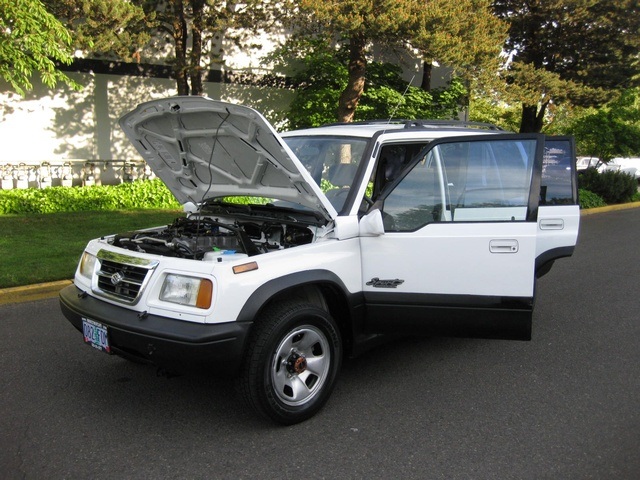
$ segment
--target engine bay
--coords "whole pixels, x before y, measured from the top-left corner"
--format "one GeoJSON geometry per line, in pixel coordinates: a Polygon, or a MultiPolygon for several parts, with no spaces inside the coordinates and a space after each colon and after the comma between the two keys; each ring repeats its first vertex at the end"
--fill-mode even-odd
{"type": "Polygon", "coordinates": [[[317,225],[299,224],[294,221],[282,221],[258,219],[251,221],[242,221],[238,219],[228,219],[203,215],[188,217],[178,217],[172,224],[159,228],[122,233],[113,236],[110,240],[114,246],[138,252],[173,257],[201,260],[206,259],[208,252],[224,252],[244,254],[251,256],[310,243],[314,240],[317,233],[317,225]]]}

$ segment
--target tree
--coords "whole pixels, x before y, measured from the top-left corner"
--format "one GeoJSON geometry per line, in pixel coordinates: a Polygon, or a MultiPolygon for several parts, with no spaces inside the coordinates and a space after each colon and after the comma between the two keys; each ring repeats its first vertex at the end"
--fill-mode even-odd
{"type": "Polygon", "coordinates": [[[640,88],[624,90],[621,96],[603,107],[595,109],[574,120],[569,130],[576,137],[577,147],[580,154],[597,158],[606,163],[616,156],[640,156],[640,88]]]}
{"type": "Polygon", "coordinates": [[[166,38],[171,39],[174,49],[168,60],[173,66],[179,95],[200,95],[204,94],[203,73],[206,68],[220,59],[221,49],[217,52],[209,46],[219,44],[223,35],[227,40],[241,45],[251,34],[269,28],[281,5],[276,2],[264,2],[260,0],[247,0],[240,2],[221,0],[167,0],[165,9],[159,9],[157,0],[132,0],[143,8],[148,15],[156,14],[153,33],[158,38],[166,38]]]}
{"type": "Polygon", "coordinates": [[[337,120],[343,122],[348,122],[354,119],[356,109],[364,91],[367,62],[367,50],[372,42],[397,42],[407,38],[410,27],[414,25],[417,3],[412,0],[345,0],[338,2],[318,2],[314,0],[300,0],[297,5],[302,13],[308,15],[308,19],[319,23],[325,29],[325,33],[329,38],[333,37],[345,42],[348,46],[347,68],[348,72],[347,82],[339,98],[337,120]]]}
{"type": "Polygon", "coordinates": [[[160,59],[173,66],[178,95],[203,95],[203,72],[214,62],[219,61],[219,53],[209,46],[219,44],[223,33],[226,38],[239,43],[261,27],[268,27],[267,23],[275,14],[275,3],[250,0],[240,3],[222,0],[166,0],[162,3],[155,0],[45,0],[58,17],[64,20],[74,34],[75,46],[92,54],[127,61],[156,61],[160,59]]]}
{"type": "Polygon", "coordinates": [[[367,68],[372,47],[383,46],[417,49],[424,59],[423,90],[430,91],[430,74],[432,65],[437,62],[459,68],[467,80],[472,78],[472,72],[488,71],[490,68],[474,68],[478,66],[486,67],[488,59],[497,57],[506,34],[506,27],[491,14],[489,0],[464,0],[457,2],[441,0],[345,0],[338,2],[318,2],[310,0],[299,0],[296,4],[295,14],[306,22],[302,32],[323,35],[349,48],[346,63],[349,77],[339,98],[337,120],[351,122],[356,116],[356,109],[365,91],[367,68]]]}
{"type": "MultiPolygon", "coordinates": [[[[179,95],[186,95],[190,94],[199,95],[203,92],[201,59],[203,52],[203,36],[205,24],[205,18],[204,14],[205,0],[168,0],[168,4],[164,11],[158,12],[158,20],[156,26],[161,35],[170,35],[174,45],[174,53],[173,66],[179,95]],[[189,30],[192,32],[192,46],[190,52],[188,45],[189,30]]],[[[142,2],[147,11],[155,11],[157,7],[156,2],[142,2]]],[[[215,19],[209,19],[211,24],[215,27],[215,19]]]]}
{"type": "Polygon", "coordinates": [[[423,75],[421,87],[428,92],[431,88],[431,71],[434,64],[446,65],[451,67],[469,83],[473,81],[485,83],[495,84],[500,54],[507,36],[507,24],[494,15],[491,8],[491,0],[460,0],[453,2],[449,0],[427,0],[421,9],[417,10],[415,26],[412,30],[409,41],[411,45],[418,50],[423,61],[423,75]]]}
{"type": "MultiPolygon", "coordinates": [[[[362,96],[354,116],[355,121],[378,119],[405,118],[409,119],[424,118],[450,118],[457,115],[461,99],[468,93],[460,80],[454,79],[447,88],[428,91],[410,85],[402,79],[402,70],[398,65],[372,61],[367,64],[367,74],[362,96]]],[[[296,96],[292,102],[287,116],[289,128],[301,128],[335,122],[339,99],[348,81],[349,74],[346,66],[347,50],[343,49],[337,52],[331,46],[320,41],[309,41],[304,56],[298,59],[299,66],[290,79],[296,90],[296,96]]],[[[296,47],[299,54],[302,47],[299,43],[296,47]]],[[[275,56],[283,62],[282,56],[275,56]]],[[[291,60],[290,56],[285,55],[286,59],[291,60]]]]}
{"type": "Polygon", "coordinates": [[[512,100],[522,103],[520,132],[540,132],[544,124],[547,110],[550,104],[569,101],[575,104],[585,106],[601,104],[618,91],[637,84],[640,67],[637,60],[640,50],[640,15],[637,0],[599,1],[591,0],[533,0],[526,2],[515,0],[493,0],[495,14],[509,23],[509,38],[506,44],[506,52],[508,56],[508,69],[504,71],[512,100]]]}
{"type": "Polygon", "coordinates": [[[128,0],[43,0],[47,7],[58,19],[64,23],[73,36],[73,44],[74,48],[96,56],[127,61],[140,60],[140,51],[150,39],[148,30],[151,26],[155,15],[148,16],[140,7],[133,4],[128,0]]]}
{"type": "Polygon", "coordinates": [[[31,78],[34,72],[39,74],[42,83],[50,87],[54,86],[60,81],[79,87],[56,67],[56,62],[69,64],[72,60],[71,36],[61,23],[45,9],[44,5],[38,0],[0,0],[0,74],[20,96],[32,88],[31,78]]]}
{"type": "Polygon", "coordinates": [[[519,112],[516,108],[486,94],[479,94],[473,91],[469,103],[469,120],[471,121],[488,123],[493,124],[507,131],[517,131],[519,126],[520,118],[519,112]]]}

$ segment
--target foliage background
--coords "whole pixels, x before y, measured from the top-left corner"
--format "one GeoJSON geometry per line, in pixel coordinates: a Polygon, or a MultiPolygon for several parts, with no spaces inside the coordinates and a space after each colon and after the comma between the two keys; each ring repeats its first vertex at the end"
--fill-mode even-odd
{"type": "Polygon", "coordinates": [[[0,190],[0,214],[33,214],[109,210],[154,209],[178,209],[182,207],[160,179],[154,179],[111,186],[63,187],[51,187],[43,189],[26,189],[0,190]]]}
{"type": "Polygon", "coordinates": [[[630,202],[634,197],[638,190],[638,181],[633,177],[625,172],[611,171],[598,172],[595,168],[589,168],[579,174],[579,184],[580,188],[587,190],[599,196],[608,204],[614,204],[630,202]]]}

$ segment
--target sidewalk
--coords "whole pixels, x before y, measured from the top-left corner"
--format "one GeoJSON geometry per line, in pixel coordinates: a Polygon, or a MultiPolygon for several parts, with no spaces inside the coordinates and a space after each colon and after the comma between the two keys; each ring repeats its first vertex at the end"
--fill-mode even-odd
{"type": "MultiPolygon", "coordinates": [[[[60,281],[8,288],[4,289],[0,289],[0,305],[32,301],[57,297],[59,291],[72,283],[72,280],[62,280],[60,281]]],[[[616,205],[584,210],[581,211],[581,216],[613,211],[635,208],[640,208],[640,202],[616,205]]]]}

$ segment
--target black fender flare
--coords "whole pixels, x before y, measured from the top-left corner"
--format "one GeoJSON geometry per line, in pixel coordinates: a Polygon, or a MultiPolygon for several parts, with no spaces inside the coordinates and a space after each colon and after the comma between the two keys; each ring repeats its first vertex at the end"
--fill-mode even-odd
{"type": "Polygon", "coordinates": [[[555,260],[572,256],[575,248],[574,246],[566,246],[552,249],[544,252],[535,259],[535,270],[536,278],[540,278],[549,272],[555,260]]]}
{"type": "Polygon", "coordinates": [[[253,322],[266,304],[275,296],[292,288],[315,284],[323,284],[332,286],[338,289],[344,296],[347,300],[350,309],[354,309],[358,304],[362,302],[361,295],[355,295],[350,293],[340,278],[334,273],[327,270],[317,269],[297,272],[273,279],[260,286],[249,298],[245,303],[238,316],[237,321],[242,322],[253,322]]]}

